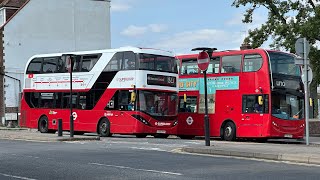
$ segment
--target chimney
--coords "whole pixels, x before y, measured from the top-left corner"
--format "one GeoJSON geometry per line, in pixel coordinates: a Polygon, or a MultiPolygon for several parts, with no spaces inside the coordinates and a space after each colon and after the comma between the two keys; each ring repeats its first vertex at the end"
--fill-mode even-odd
{"type": "Polygon", "coordinates": [[[249,43],[245,42],[242,44],[241,43],[240,50],[251,49],[252,49],[251,45],[249,43]]]}

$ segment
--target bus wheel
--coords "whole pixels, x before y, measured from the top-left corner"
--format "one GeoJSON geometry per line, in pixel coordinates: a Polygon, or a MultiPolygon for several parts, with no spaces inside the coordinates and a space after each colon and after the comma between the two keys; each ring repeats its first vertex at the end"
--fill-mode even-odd
{"type": "Polygon", "coordinates": [[[180,135],[179,137],[182,139],[192,139],[196,136],[188,135],[180,135]]]}
{"type": "Polygon", "coordinates": [[[99,122],[98,130],[98,134],[101,134],[99,135],[103,137],[107,137],[111,136],[110,129],[110,123],[108,119],[105,118],[103,119],[99,122]]]}
{"type": "Polygon", "coordinates": [[[74,131],[74,135],[84,135],[85,132],[81,131],[74,131]]]}
{"type": "Polygon", "coordinates": [[[139,138],[146,138],[147,136],[147,134],[136,134],[136,137],[139,138]]]}
{"type": "Polygon", "coordinates": [[[234,141],[236,138],[236,128],[233,122],[227,122],[224,127],[223,132],[223,139],[227,141],[234,141]]]}
{"type": "Polygon", "coordinates": [[[39,119],[38,124],[38,128],[41,133],[47,133],[49,132],[48,127],[48,120],[47,116],[43,116],[39,119]]]}
{"type": "Polygon", "coordinates": [[[170,135],[166,134],[156,134],[155,133],[154,138],[163,138],[164,139],[168,137],[170,135]]]}

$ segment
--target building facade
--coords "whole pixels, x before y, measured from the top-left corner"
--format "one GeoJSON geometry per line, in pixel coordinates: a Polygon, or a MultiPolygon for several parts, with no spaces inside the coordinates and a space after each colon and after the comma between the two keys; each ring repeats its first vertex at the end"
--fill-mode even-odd
{"type": "Polygon", "coordinates": [[[2,5],[0,12],[0,23],[2,23],[0,31],[0,72],[1,76],[0,81],[0,115],[3,121],[18,120],[19,105],[23,83],[23,74],[25,69],[26,63],[30,57],[36,54],[89,50],[102,49],[111,48],[110,21],[110,0],[13,0],[4,0],[0,5],[2,5]]]}

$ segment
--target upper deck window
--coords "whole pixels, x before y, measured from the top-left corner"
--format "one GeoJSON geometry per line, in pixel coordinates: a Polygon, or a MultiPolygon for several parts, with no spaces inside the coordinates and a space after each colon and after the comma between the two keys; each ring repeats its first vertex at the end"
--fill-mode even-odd
{"type": "Polygon", "coordinates": [[[215,74],[219,73],[220,61],[220,57],[212,57],[210,60],[210,62],[207,70],[207,74],[215,74]]]}
{"type": "Polygon", "coordinates": [[[181,67],[181,70],[180,74],[183,75],[194,74],[198,74],[198,68],[197,59],[183,59],[181,67]]]}
{"type": "Polygon", "coordinates": [[[119,52],[115,53],[115,54],[112,58],[107,65],[104,70],[104,72],[109,71],[129,70],[133,70],[136,69],[136,55],[134,52],[128,51],[126,52],[119,52]]]}
{"type": "MultiPolygon", "coordinates": [[[[74,60],[73,63],[73,72],[89,72],[94,66],[97,62],[101,56],[101,54],[87,54],[83,55],[76,55],[74,60]]],[[[67,64],[64,65],[67,66],[67,64]]]]}
{"type": "Polygon", "coordinates": [[[233,73],[240,72],[241,62],[241,57],[242,59],[241,55],[233,55],[231,56],[223,56],[222,59],[222,64],[221,73],[233,73]]]}
{"type": "MultiPolygon", "coordinates": [[[[65,60],[58,56],[52,57],[36,58],[31,61],[27,69],[27,74],[37,74],[44,73],[42,74],[53,73],[67,73],[67,65],[65,61],[65,60]]],[[[91,54],[89,55],[76,55],[74,60],[73,67],[73,72],[89,72],[97,62],[102,54],[91,54]]]]}
{"type": "Polygon", "coordinates": [[[139,69],[141,70],[145,70],[160,71],[167,72],[178,73],[177,67],[177,63],[175,58],[173,57],[165,56],[150,54],[141,54],[143,53],[139,54],[139,69]]]}
{"type": "Polygon", "coordinates": [[[41,73],[42,65],[42,58],[36,58],[32,60],[29,65],[27,69],[27,74],[39,74],[41,73]]]}
{"type": "Polygon", "coordinates": [[[294,56],[287,54],[279,52],[268,52],[269,54],[271,65],[272,73],[278,74],[291,75],[296,76],[300,76],[300,70],[298,65],[295,65],[295,63],[294,56]]]}
{"type": "Polygon", "coordinates": [[[243,72],[254,72],[258,70],[262,67],[262,61],[263,63],[261,55],[257,54],[252,54],[250,55],[245,55],[244,58],[243,68],[243,72]]]}
{"type": "Polygon", "coordinates": [[[83,55],[82,57],[81,72],[88,72],[92,69],[99,59],[101,55],[93,54],[95,55],[83,55]]]}
{"type": "Polygon", "coordinates": [[[44,58],[43,60],[43,64],[42,73],[55,73],[57,69],[57,64],[58,60],[57,62],[58,58],[56,57],[47,57],[49,58],[44,58]]]}

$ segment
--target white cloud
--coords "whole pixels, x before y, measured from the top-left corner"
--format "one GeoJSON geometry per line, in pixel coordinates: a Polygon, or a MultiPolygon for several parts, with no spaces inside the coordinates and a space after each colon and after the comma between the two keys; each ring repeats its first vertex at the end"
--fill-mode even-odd
{"type": "Polygon", "coordinates": [[[159,33],[166,31],[168,29],[166,25],[162,24],[150,24],[146,26],[139,26],[131,25],[129,26],[121,32],[121,34],[126,36],[133,37],[137,37],[142,35],[148,32],[159,33]]]}
{"type": "Polygon", "coordinates": [[[128,11],[131,7],[130,2],[128,1],[122,1],[116,0],[112,0],[111,3],[111,11],[116,12],[121,12],[128,11]]]}
{"type": "Polygon", "coordinates": [[[166,25],[162,24],[151,24],[148,26],[152,32],[158,33],[166,31],[168,28],[166,25]]]}
{"type": "Polygon", "coordinates": [[[126,29],[121,32],[121,34],[127,36],[131,37],[138,36],[145,34],[147,31],[147,27],[142,27],[131,25],[130,26],[126,28],[126,29]]]}
{"type": "Polygon", "coordinates": [[[158,42],[153,44],[152,47],[158,48],[166,50],[174,50],[178,54],[185,53],[189,53],[192,48],[199,47],[215,47],[221,50],[230,49],[230,47],[239,47],[235,49],[239,49],[240,45],[242,42],[243,38],[240,33],[228,32],[223,30],[211,29],[201,29],[199,30],[191,31],[187,31],[175,34],[171,36],[161,40],[158,42]]]}

